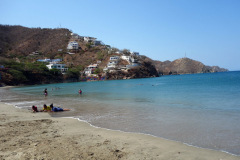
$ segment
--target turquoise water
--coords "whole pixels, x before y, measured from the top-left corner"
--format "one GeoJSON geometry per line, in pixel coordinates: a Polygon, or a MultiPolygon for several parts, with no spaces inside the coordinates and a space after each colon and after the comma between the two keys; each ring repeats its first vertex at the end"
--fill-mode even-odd
{"type": "Polygon", "coordinates": [[[240,84],[240,72],[226,72],[222,73],[196,74],[164,76],[155,78],[89,82],[64,83],[12,88],[7,91],[0,91],[1,99],[2,102],[9,103],[21,108],[25,108],[29,109],[32,104],[36,105],[40,108],[45,103],[48,105],[53,102],[56,107],[69,108],[73,111],[52,114],[52,116],[74,117],[86,121],[95,126],[110,129],[148,134],[189,144],[195,146],[228,152],[233,154],[240,155],[240,84]],[[42,91],[47,87],[49,95],[45,98],[42,91]],[[77,94],[79,89],[83,91],[82,95],[77,94]],[[54,89],[59,86],[61,89],[54,89]]]}

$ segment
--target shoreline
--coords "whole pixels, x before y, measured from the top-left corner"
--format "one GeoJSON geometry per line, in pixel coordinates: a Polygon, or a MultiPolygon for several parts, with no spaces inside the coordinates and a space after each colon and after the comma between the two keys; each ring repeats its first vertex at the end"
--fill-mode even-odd
{"type": "Polygon", "coordinates": [[[90,158],[101,159],[180,159],[188,160],[186,159],[217,159],[227,159],[231,160],[240,159],[240,156],[233,155],[228,153],[219,151],[195,147],[178,142],[139,133],[131,133],[95,127],[88,123],[81,120],[77,120],[73,118],[60,118],[52,117],[47,113],[32,113],[31,111],[24,109],[19,109],[11,105],[4,104],[3,102],[0,102],[0,118],[1,120],[0,127],[3,132],[0,133],[0,141],[2,142],[0,145],[0,158],[7,159],[24,159],[28,158],[33,159],[35,158],[40,159],[44,158],[51,159],[86,159],[90,158]]]}
{"type": "MultiPolygon", "coordinates": [[[[125,133],[140,134],[140,135],[151,136],[157,138],[158,138],[169,141],[181,143],[190,147],[193,147],[201,149],[205,149],[214,151],[226,153],[234,156],[238,156],[240,159],[240,155],[238,155],[222,150],[216,150],[208,148],[205,148],[197,146],[192,145],[187,143],[182,143],[184,142],[174,140],[168,139],[162,137],[158,137],[154,135],[148,134],[137,132],[126,132],[124,131],[111,129],[98,127],[99,126],[95,126],[88,122],[84,120],[79,119],[81,118],[67,117],[60,117],[62,118],[66,118],[78,120],[79,122],[88,123],[86,124],[90,125],[90,127],[96,128],[103,129],[111,131],[115,131],[125,133]]],[[[60,118],[59,116],[58,118],[60,118]]]]}

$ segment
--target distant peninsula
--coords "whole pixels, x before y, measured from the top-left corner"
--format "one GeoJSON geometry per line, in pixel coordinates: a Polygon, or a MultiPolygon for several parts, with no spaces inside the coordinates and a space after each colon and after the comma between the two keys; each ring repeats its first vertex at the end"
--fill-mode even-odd
{"type": "Polygon", "coordinates": [[[153,60],[146,56],[138,52],[132,51],[128,49],[120,49],[107,45],[93,37],[82,36],[75,33],[68,29],[62,28],[50,29],[52,28],[29,28],[21,26],[0,25],[0,71],[1,77],[0,81],[1,85],[21,85],[68,82],[96,80],[123,79],[158,77],[159,75],[182,74],[218,72],[223,72],[229,70],[215,66],[206,66],[200,62],[187,58],[183,58],[172,61],[166,61],[162,62],[157,60],[153,60]]]}

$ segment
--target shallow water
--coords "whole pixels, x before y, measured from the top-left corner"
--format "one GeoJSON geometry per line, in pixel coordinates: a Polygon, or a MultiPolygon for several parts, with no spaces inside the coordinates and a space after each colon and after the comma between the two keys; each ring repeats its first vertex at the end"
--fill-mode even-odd
{"type": "Polygon", "coordinates": [[[190,145],[224,151],[234,154],[240,155],[240,97],[240,72],[226,72],[224,73],[199,74],[164,76],[157,78],[152,78],[124,80],[67,83],[43,85],[23,87],[15,87],[8,90],[0,89],[1,102],[13,104],[18,107],[30,109],[31,105],[36,105],[39,109],[45,102],[48,106],[51,102],[56,106],[64,108],[69,108],[73,111],[56,113],[52,116],[59,116],[79,118],[99,127],[130,132],[135,132],[154,135],[155,136],[182,142],[190,145]],[[47,87],[49,95],[45,98],[42,91],[47,87]],[[83,91],[82,95],[77,94],[79,89],[83,91]],[[59,86],[61,89],[54,89],[59,86]]]}

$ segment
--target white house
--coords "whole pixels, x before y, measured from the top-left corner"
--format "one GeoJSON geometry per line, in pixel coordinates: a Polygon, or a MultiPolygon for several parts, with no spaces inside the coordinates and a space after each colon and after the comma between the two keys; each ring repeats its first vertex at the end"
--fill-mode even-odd
{"type": "Polygon", "coordinates": [[[117,51],[114,53],[121,54],[124,52],[122,51],[117,51]]]}
{"type": "Polygon", "coordinates": [[[118,61],[119,60],[119,56],[113,56],[109,58],[111,59],[109,60],[117,60],[118,61]]]}
{"type": "Polygon", "coordinates": [[[139,52],[130,52],[132,56],[140,56],[139,52]]]}
{"type": "Polygon", "coordinates": [[[127,56],[123,55],[125,56],[121,56],[121,59],[125,60],[129,62],[131,58],[131,56],[127,56]]]}
{"type": "Polygon", "coordinates": [[[65,73],[68,69],[66,66],[66,64],[58,64],[52,63],[48,65],[46,65],[49,69],[49,70],[54,68],[59,70],[62,72],[60,73],[65,73]]]}
{"type": "Polygon", "coordinates": [[[67,49],[71,49],[69,50],[74,49],[79,49],[79,45],[78,42],[74,41],[73,42],[69,42],[67,49]]]}
{"type": "Polygon", "coordinates": [[[129,69],[130,68],[136,67],[141,65],[137,63],[133,63],[131,65],[127,65],[125,66],[129,69]]]}
{"type": "Polygon", "coordinates": [[[102,42],[100,41],[95,40],[93,43],[95,46],[102,45],[102,42]]]}
{"type": "Polygon", "coordinates": [[[87,65],[87,69],[94,69],[98,67],[98,64],[92,64],[88,66],[87,65]]]}
{"type": "Polygon", "coordinates": [[[75,33],[71,33],[72,38],[75,39],[81,39],[82,37],[83,36],[79,36],[79,35],[75,33]]]}
{"type": "Polygon", "coordinates": [[[91,75],[92,73],[92,69],[85,69],[84,72],[86,75],[91,75]]]}
{"type": "Polygon", "coordinates": [[[113,60],[109,61],[109,62],[107,66],[109,68],[113,68],[111,67],[115,68],[118,62],[119,61],[113,60]]]}
{"type": "Polygon", "coordinates": [[[84,41],[87,42],[93,42],[98,38],[90,37],[84,37],[84,41]]]}
{"type": "Polygon", "coordinates": [[[85,74],[87,75],[91,75],[93,71],[97,68],[98,68],[98,64],[92,64],[88,66],[87,66],[84,71],[85,74]]]}
{"type": "Polygon", "coordinates": [[[138,61],[139,60],[132,57],[130,58],[132,59],[130,59],[132,63],[137,63],[138,61]]]}
{"type": "Polygon", "coordinates": [[[39,59],[36,61],[43,62],[51,62],[51,59],[39,59]]]}

